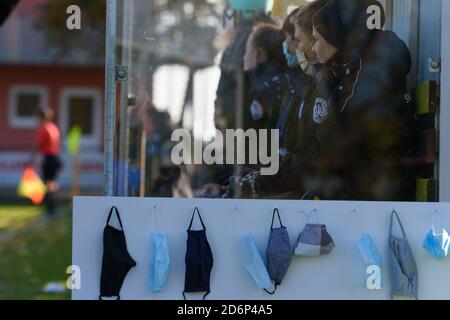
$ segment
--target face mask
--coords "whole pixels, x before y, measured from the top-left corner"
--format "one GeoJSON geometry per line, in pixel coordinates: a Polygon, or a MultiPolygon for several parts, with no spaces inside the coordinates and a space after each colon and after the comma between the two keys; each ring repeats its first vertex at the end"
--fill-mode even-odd
{"type": "Polygon", "coordinates": [[[378,251],[373,240],[371,236],[367,234],[365,234],[361,236],[362,237],[358,240],[357,244],[360,254],[363,260],[367,267],[375,265],[381,268],[382,261],[378,251]]]}
{"type": "Polygon", "coordinates": [[[298,59],[296,55],[289,52],[289,47],[287,42],[285,41],[283,44],[283,52],[285,56],[287,63],[288,66],[292,68],[293,67],[295,67],[299,65],[299,63],[298,59]]]}
{"type": "Polygon", "coordinates": [[[269,275],[271,279],[275,281],[275,291],[277,286],[281,284],[287,272],[292,260],[292,251],[291,247],[288,233],[286,227],[283,226],[278,209],[274,209],[270,234],[267,248],[266,253],[269,275]],[[280,228],[273,228],[275,216],[277,213],[280,224],[280,228]]]}
{"type": "Polygon", "coordinates": [[[155,234],[151,236],[150,245],[151,250],[150,255],[150,276],[149,287],[152,292],[158,292],[162,291],[166,284],[168,277],[171,265],[170,252],[167,239],[165,235],[161,234],[155,234]]]}
{"type": "MultiPolygon", "coordinates": [[[[300,234],[298,238],[294,253],[297,256],[312,257],[316,256],[327,255],[332,252],[335,246],[334,242],[332,238],[328,232],[326,226],[322,224],[314,224],[306,223],[304,230],[300,234]]],[[[319,219],[316,212],[317,223],[319,219]]]]}
{"type": "Polygon", "coordinates": [[[102,267],[100,285],[100,294],[99,299],[102,300],[102,297],[116,297],[120,301],[120,291],[125,278],[131,268],[136,266],[136,263],[129,254],[127,249],[125,235],[119,213],[116,207],[113,205],[109,213],[106,225],[104,229],[103,238],[103,252],[102,267]],[[113,210],[115,210],[116,215],[120,224],[121,230],[116,229],[109,225],[109,224],[113,210]]]}
{"type": "Polygon", "coordinates": [[[249,233],[242,238],[241,243],[241,255],[243,263],[247,271],[251,276],[257,285],[261,289],[268,290],[273,288],[270,277],[265,264],[258,250],[253,238],[249,233]]]}
{"type": "Polygon", "coordinates": [[[206,292],[203,297],[203,301],[210,292],[210,275],[213,265],[213,257],[211,249],[206,236],[206,228],[201,217],[199,210],[195,207],[189,227],[187,231],[188,235],[187,242],[187,250],[185,258],[186,269],[185,278],[185,288],[183,294],[185,301],[186,299],[185,293],[202,292],[206,292]],[[196,231],[191,230],[196,211],[198,215],[203,228],[203,230],[196,231]]]}
{"type": "Polygon", "coordinates": [[[390,226],[389,247],[389,251],[391,275],[391,291],[392,296],[397,295],[418,298],[417,294],[418,284],[418,275],[416,263],[408,242],[405,231],[397,213],[398,212],[393,211],[391,217],[390,226]],[[398,238],[393,235],[392,228],[394,215],[395,215],[401,230],[403,238],[398,238]]]}
{"type": "Polygon", "coordinates": [[[314,69],[315,62],[311,62],[307,59],[306,54],[307,51],[313,46],[314,42],[311,42],[309,46],[302,51],[303,50],[297,49],[296,48],[296,53],[299,64],[304,73],[308,75],[313,76],[315,73],[315,67],[314,69]]]}
{"type": "Polygon", "coordinates": [[[441,260],[447,256],[450,243],[449,235],[447,231],[443,226],[442,221],[436,212],[433,216],[432,227],[428,234],[426,236],[423,243],[423,247],[434,259],[441,260]],[[437,229],[435,225],[438,219],[441,224],[441,228],[437,229]]]}

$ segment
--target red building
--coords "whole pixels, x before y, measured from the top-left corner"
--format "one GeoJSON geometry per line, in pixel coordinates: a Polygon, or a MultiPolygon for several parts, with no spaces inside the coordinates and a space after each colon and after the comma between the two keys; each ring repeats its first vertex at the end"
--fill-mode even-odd
{"type": "MultiPolygon", "coordinates": [[[[65,139],[67,134],[72,126],[79,125],[83,131],[80,154],[81,166],[80,185],[83,190],[101,191],[103,166],[103,124],[104,70],[103,57],[97,58],[91,51],[76,47],[68,55],[56,57],[55,50],[46,46],[46,33],[36,27],[38,7],[46,0],[22,0],[8,19],[0,28],[0,191],[14,191],[17,186],[24,164],[29,158],[29,153],[33,146],[35,138],[36,121],[33,116],[39,107],[48,106],[54,109],[57,117],[56,122],[62,133],[62,156],[65,165],[60,180],[62,188],[68,190],[71,185],[71,156],[66,152],[65,139]]],[[[67,36],[70,37],[72,31],[67,30],[67,36]]],[[[64,24],[61,28],[67,28],[64,24]]]]}

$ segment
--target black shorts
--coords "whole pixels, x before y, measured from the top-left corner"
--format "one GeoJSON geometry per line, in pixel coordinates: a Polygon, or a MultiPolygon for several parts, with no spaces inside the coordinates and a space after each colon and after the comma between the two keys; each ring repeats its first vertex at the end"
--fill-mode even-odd
{"type": "Polygon", "coordinates": [[[62,166],[61,162],[58,156],[45,156],[44,159],[42,167],[44,181],[46,182],[48,181],[52,181],[56,180],[58,174],[62,166]]]}

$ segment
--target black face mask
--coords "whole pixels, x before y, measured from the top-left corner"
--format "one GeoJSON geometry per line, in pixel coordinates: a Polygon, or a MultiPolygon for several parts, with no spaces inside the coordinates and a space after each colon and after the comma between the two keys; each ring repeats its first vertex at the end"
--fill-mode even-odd
{"type": "Polygon", "coordinates": [[[187,250],[185,258],[186,269],[185,280],[185,288],[183,294],[185,301],[186,299],[185,293],[200,292],[206,292],[203,297],[203,301],[210,292],[210,275],[213,265],[213,257],[211,249],[206,236],[206,229],[199,212],[198,208],[195,208],[192,217],[189,227],[187,231],[188,235],[187,242],[187,250]],[[196,212],[197,212],[204,230],[195,231],[191,230],[194,218],[196,212]]]}
{"type": "Polygon", "coordinates": [[[102,300],[102,297],[116,297],[120,301],[120,291],[124,280],[130,269],[136,266],[136,263],[130,255],[127,249],[125,236],[122,224],[118,210],[114,205],[109,213],[106,225],[104,229],[103,238],[103,253],[101,277],[100,288],[100,294],[99,299],[102,300]],[[116,229],[109,225],[109,224],[113,210],[115,211],[122,230],[116,229]]]}

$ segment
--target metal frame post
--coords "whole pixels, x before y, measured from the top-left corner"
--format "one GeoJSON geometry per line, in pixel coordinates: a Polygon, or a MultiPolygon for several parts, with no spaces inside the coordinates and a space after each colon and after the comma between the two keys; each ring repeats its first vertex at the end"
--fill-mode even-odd
{"type": "Polygon", "coordinates": [[[104,115],[105,113],[104,124],[104,196],[114,196],[114,153],[116,101],[116,49],[117,5],[117,0],[107,0],[106,33],[106,44],[105,48],[106,52],[105,57],[105,102],[104,115]]]}

